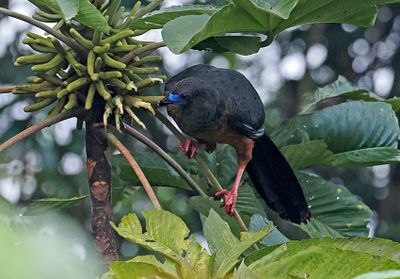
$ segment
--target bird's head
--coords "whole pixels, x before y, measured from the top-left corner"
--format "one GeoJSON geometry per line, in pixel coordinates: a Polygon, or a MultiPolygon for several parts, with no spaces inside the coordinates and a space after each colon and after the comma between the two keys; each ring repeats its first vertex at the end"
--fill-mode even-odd
{"type": "Polygon", "coordinates": [[[203,103],[210,99],[210,95],[214,95],[215,99],[215,92],[213,88],[208,85],[203,81],[197,78],[190,77],[181,80],[177,82],[172,85],[167,82],[165,91],[166,97],[160,101],[159,106],[163,106],[170,105],[174,104],[178,106],[185,107],[190,106],[191,103],[203,103]]]}
{"type": "Polygon", "coordinates": [[[169,115],[176,121],[178,125],[187,125],[189,122],[192,127],[198,127],[206,125],[208,123],[217,123],[225,111],[225,103],[222,95],[214,88],[213,84],[197,77],[188,77],[182,79],[176,80],[172,78],[166,83],[165,90],[165,98],[160,101],[159,106],[166,106],[169,115]]]}

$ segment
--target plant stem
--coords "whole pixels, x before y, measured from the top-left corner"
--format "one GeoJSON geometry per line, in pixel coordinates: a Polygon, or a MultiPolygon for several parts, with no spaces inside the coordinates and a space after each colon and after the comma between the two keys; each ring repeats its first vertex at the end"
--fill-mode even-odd
{"type": "Polygon", "coordinates": [[[164,47],[166,43],[162,42],[157,42],[159,43],[152,43],[137,49],[133,50],[125,55],[121,58],[121,62],[125,63],[126,64],[130,62],[133,58],[141,54],[149,51],[153,51],[161,47],[164,47]]]}
{"type": "MultiPolygon", "coordinates": [[[[214,189],[221,190],[223,189],[217,179],[202,159],[198,157],[194,157],[199,167],[203,172],[210,182],[213,185],[214,189]]],[[[184,143],[186,138],[185,137],[162,113],[157,110],[156,111],[156,118],[158,118],[163,124],[167,126],[170,130],[178,139],[183,145],[184,143]]],[[[243,232],[247,232],[249,230],[248,229],[246,225],[237,210],[235,209],[233,217],[236,219],[240,227],[243,232]]]]}
{"type": "Polygon", "coordinates": [[[216,192],[222,190],[223,188],[215,176],[201,157],[195,157],[195,159],[199,167],[209,180],[212,186],[213,186],[213,190],[216,192]]]}
{"type": "Polygon", "coordinates": [[[0,87],[0,94],[7,93],[12,93],[12,91],[17,87],[13,86],[8,86],[10,87],[0,87]]]}
{"type": "Polygon", "coordinates": [[[269,33],[268,32],[267,37],[264,41],[260,42],[260,46],[262,47],[266,47],[270,45],[274,40],[275,39],[275,35],[271,33],[269,33]]]}
{"type": "Polygon", "coordinates": [[[5,150],[32,134],[46,127],[70,118],[78,116],[84,112],[84,109],[80,108],[76,108],[78,109],[74,109],[66,111],[54,116],[46,118],[46,119],[26,129],[14,136],[9,139],[0,145],[0,152],[4,151],[5,150]]]}
{"type": "Polygon", "coordinates": [[[110,224],[113,218],[111,195],[111,175],[110,157],[107,138],[105,134],[105,128],[102,122],[102,118],[104,101],[99,98],[95,98],[96,105],[89,115],[86,121],[86,137],[87,169],[90,195],[92,212],[92,231],[95,242],[97,248],[108,261],[113,261],[118,260],[116,244],[116,237],[113,229],[110,224]]]}
{"type": "Polygon", "coordinates": [[[109,141],[118,149],[128,162],[139,179],[142,184],[144,189],[153,205],[155,209],[161,209],[161,207],[157,198],[151,186],[139,165],[130,152],[112,133],[108,132],[107,131],[106,135],[109,141]]]}
{"type": "Polygon", "coordinates": [[[176,161],[154,142],[135,129],[125,123],[125,129],[129,134],[143,143],[155,152],[171,166],[188,184],[194,191],[198,192],[198,194],[202,196],[207,197],[206,193],[200,187],[190,176],[176,161]]]}
{"type": "Polygon", "coordinates": [[[18,19],[24,21],[41,29],[52,35],[62,41],[76,51],[79,52],[87,53],[87,50],[82,47],[74,41],[68,37],[59,32],[54,30],[50,27],[45,24],[30,17],[10,10],[5,8],[0,8],[0,14],[4,14],[18,19]]]}
{"type": "Polygon", "coordinates": [[[155,116],[174,134],[181,143],[184,143],[186,139],[184,135],[171,123],[165,115],[160,112],[161,111],[156,110],[155,116]]]}

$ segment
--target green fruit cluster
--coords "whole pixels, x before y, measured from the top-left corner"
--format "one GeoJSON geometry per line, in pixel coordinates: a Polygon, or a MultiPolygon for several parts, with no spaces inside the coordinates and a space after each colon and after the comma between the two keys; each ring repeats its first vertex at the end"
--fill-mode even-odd
{"type": "Polygon", "coordinates": [[[160,69],[153,64],[161,62],[161,56],[152,55],[152,49],[148,46],[155,43],[139,41],[134,37],[145,33],[141,30],[132,30],[130,27],[133,21],[150,9],[146,7],[140,10],[140,2],[138,2],[130,13],[126,13],[123,7],[118,8],[112,5],[103,9],[112,31],[107,34],[85,27],[74,21],[65,21],[62,15],[37,10],[33,16],[37,20],[44,22],[56,22],[54,28],[70,38],[82,47],[83,51],[75,50],[51,36],[43,36],[29,32],[23,42],[38,53],[19,57],[15,61],[16,66],[32,65],[31,69],[36,75],[27,78],[28,84],[17,86],[13,93],[18,94],[34,94],[36,102],[23,108],[26,112],[36,111],[53,104],[49,114],[54,115],[66,110],[81,106],[88,110],[92,109],[94,97],[97,93],[105,102],[103,122],[107,124],[109,118],[113,113],[116,127],[120,129],[121,117],[125,114],[138,124],[145,127],[138,117],[134,114],[134,109],[139,108],[146,109],[154,113],[151,103],[159,101],[160,97],[141,96],[137,93],[144,88],[162,82],[167,77],[157,74],[160,69]],[[136,54],[127,62],[126,55],[133,52],[136,54]]]}

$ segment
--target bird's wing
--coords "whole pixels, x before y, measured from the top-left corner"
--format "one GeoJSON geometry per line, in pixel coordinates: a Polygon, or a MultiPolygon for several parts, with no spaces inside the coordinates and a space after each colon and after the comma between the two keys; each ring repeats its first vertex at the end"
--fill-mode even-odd
{"type": "Polygon", "coordinates": [[[252,139],[256,139],[259,138],[264,135],[265,130],[264,127],[257,129],[248,124],[238,121],[229,121],[229,119],[228,118],[228,123],[230,127],[244,135],[252,139]]]}
{"type": "Polygon", "coordinates": [[[257,92],[248,80],[240,73],[231,71],[225,70],[226,74],[229,78],[229,82],[225,82],[225,84],[218,89],[225,95],[225,99],[227,103],[227,117],[229,126],[235,130],[248,137],[254,139],[261,137],[264,133],[264,124],[265,116],[263,104],[257,92]]]}

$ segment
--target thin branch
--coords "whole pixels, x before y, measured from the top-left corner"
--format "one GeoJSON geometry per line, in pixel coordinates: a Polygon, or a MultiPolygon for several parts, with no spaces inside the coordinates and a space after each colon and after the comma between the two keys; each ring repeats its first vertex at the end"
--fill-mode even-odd
{"type": "Polygon", "coordinates": [[[5,8],[0,8],[0,14],[4,14],[18,19],[28,23],[37,27],[43,30],[57,38],[62,41],[76,51],[86,53],[87,51],[82,47],[74,41],[68,37],[57,31],[56,31],[47,25],[41,22],[30,17],[10,10],[5,8]]]}
{"type": "MultiPolygon", "coordinates": [[[[238,211],[235,208],[234,213],[233,217],[237,220],[235,221],[237,221],[240,228],[242,232],[248,232],[248,228],[244,222],[238,211]]],[[[256,249],[257,251],[258,249],[258,248],[256,244],[254,244],[256,249]]]]}
{"type": "Polygon", "coordinates": [[[194,191],[198,192],[198,194],[202,196],[207,197],[206,193],[202,189],[178,163],[160,147],[150,139],[142,134],[138,131],[125,123],[125,130],[132,136],[147,146],[155,152],[171,166],[189,185],[194,191]]]}
{"type": "Polygon", "coordinates": [[[84,109],[80,108],[69,110],[68,110],[54,116],[46,118],[46,119],[24,130],[6,141],[0,145],[0,153],[5,150],[32,134],[46,127],[70,118],[79,116],[80,114],[84,112],[84,109]]]}
{"type": "Polygon", "coordinates": [[[163,42],[159,42],[157,43],[152,43],[140,48],[133,50],[125,55],[121,58],[121,61],[126,64],[130,62],[132,59],[141,54],[149,51],[153,51],[161,47],[163,47],[167,45],[163,42]]]}
{"type": "Polygon", "coordinates": [[[144,189],[153,205],[156,209],[161,209],[161,207],[157,198],[151,186],[139,165],[127,148],[112,134],[112,133],[108,132],[106,134],[109,141],[118,149],[128,162],[136,174],[142,184],[144,189]]]}
{"type": "MultiPolygon", "coordinates": [[[[217,179],[202,159],[196,156],[194,158],[200,168],[213,186],[214,189],[221,190],[223,189],[217,179]]],[[[178,139],[182,144],[185,142],[185,136],[169,121],[167,117],[157,110],[156,111],[156,115],[155,115],[163,124],[167,126],[170,130],[178,139]]],[[[248,230],[247,226],[246,225],[237,210],[235,209],[233,217],[236,219],[240,227],[243,232],[247,232],[248,230]]]]}
{"type": "Polygon", "coordinates": [[[0,94],[7,93],[12,93],[12,92],[15,88],[15,86],[11,86],[7,87],[0,87],[0,94]]]}
{"type": "Polygon", "coordinates": [[[199,167],[209,180],[212,186],[213,186],[213,190],[216,192],[222,190],[223,190],[223,188],[213,173],[209,168],[207,164],[205,163],[203,159],[199,157],[195,157],[195,159],[199,167]]]}
{"type": "Polygon", "coordinates": [[[185,137],[168,119],[165,115],[160,112],[161,111],[156,110],[155,116],[174,134],[181,143],[185,143],[186,138],[185,137]]]}

